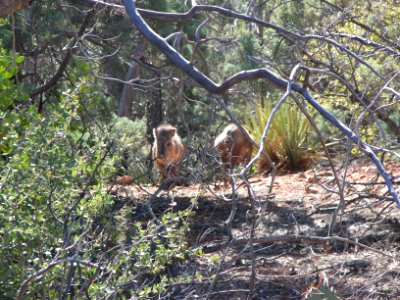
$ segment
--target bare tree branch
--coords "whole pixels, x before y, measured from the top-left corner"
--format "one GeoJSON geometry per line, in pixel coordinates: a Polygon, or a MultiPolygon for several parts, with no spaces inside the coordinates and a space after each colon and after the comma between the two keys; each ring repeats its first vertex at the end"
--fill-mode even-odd
{"type": "MultiPolygon", "coordinates": [[[[146,24],[136,8],[134,0],[125,0],[123,1],[130,19],[133,25],[157,48],[163,53],[176,65],[188,75],[194,79],[208,91],[216,94],[220,94],[224,92],[234,85],[244,81],[259,79],[265,79],[274,84],[279,88],[286,90],[289,84],[287,80],[281,78],[269,70],[264,68],[239,72],[220,84],[217,84],[194,67],[161,37],[146,24]]],[[[389,176],[382,165],[379,159],[368,144],[360,140],[358,136],[349,128],[340,121],[332,114],[324,108],[298,83],[292,83],[292,90],[298,93],[327,120],[363,150],[372,160],[385,181],[389,191],[398,207],[400,207],[400,201],[389,176]]]]}
{"type": "MultiPolygon", "coordinates": [[[[365,30],[377,36],[385,42],[392,45],[394,47],[399,48],[399,45],[390,40],[380,33],[368,26],[360,22],[356,19],[354,18],[350,18],[350,21],[358,26],[359,26],[365,30]]],[[[340,12],[344,12],[344,9],[343,9],[338,6],[334,4],[329,1],[323,0],[320,1],[334,8],[338,11],[340,12]]]]}
{"type": "Polygon", "coordinates": [[[69,63],[73,56],[73,52],[78,42],[80,37],[84,34],[84,32],[88,25],[91,18],[94,14],[95,10],[91,10],[86,16],[76,36],[69,44],[66,49],[67,53],[65,56],[58,69],[51,79],[43,85],[30,93],[30,97],[33,98],[49,89],[54,86],[62,75],[69,63]]]}
{"type": "Polygon", "coordinates": [[[334,36],[343,37],[353,40],[357,41],[366,46],[373,47],[379,50],[386,52],[395,57],[399,57],[400,56],[400,52],[390,47],[381,44],[362,37],[360,36],[347,34],[341,33],[331,33],[330,35],[334,36]]]}
{"type": "Polygon", "coordinates": [[[25,295],[27,289],[30,283],[36,280],[41,277],[45,274],[50,271],[55,267],[61,264],[68,263],[79,263],[83,265],[85,265],[96,268],[98,267],[98,265],[87,262],[81,261],[75,258],[65,258],[67,259],[63,259],[55,261],[49,264],[44,268],[38,271],[23,281],[21,285],[17,294],[16,299],[19,300],[25,299],[24,295],[25,295]]]}
{"type": "MultiPolygon", "coordinates": [[[[195,5],[185,13],[178,13],[160,12],[143,9],[137,9],[137,10],[143,18],[167,22],[183,22],[192,18],[197,14],[203,12],[216,12],[227,17],[238,19],[257,24],[263,27],[270,28],[274,30],[288,40],[293,43],[296,41],[319,40],[332,45],[354,58],[360,63],[364,65],[380,78],[383,79],[385,78],[371,66],[357,55],[342,45],[333,40],[323,36],[315,35],[304,35],[298,34],[274,24],[257,18],[236,12],[232,10],[217,6],[207,5],[195,5]]],[[[91,0],[81,0],[85,3],[96,7],[109,8],[120,12],[121,6],[109,5],[101,1],[91,0]]],[[[141,31],[139,27],[139,31],[141,31]]]]}
{"type": "MultiPolygon", "coordinates": [[[[280,242],[297,242],[312,241],[319,242],[336,241],[356,245],[365,249],[399,261],[399,258],[395,256],[376,249],[367,245],[345,238],[337,236],[331,236],[327,237],[317,236],[303,235],[293,234],[284,235],[274,236],[265,237],[253,238],[253,244],[268,244],[280,242]]],[[[217,251],[227,247],[231,247],[245,245],[249,243],[249,238],[243,238],[202,247],[203,253],[209,253],[217,251]]]]}

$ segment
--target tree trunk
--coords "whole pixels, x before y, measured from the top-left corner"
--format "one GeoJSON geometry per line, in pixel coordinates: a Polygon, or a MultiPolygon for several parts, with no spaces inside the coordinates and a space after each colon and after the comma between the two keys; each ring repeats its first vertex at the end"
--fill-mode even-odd
{"type": "Polygon", "coordinates": [[[35,0],[0,0],[0,18],[2,18],[6,17],[11,14],[12,14],[19,9],[20,9],[32,3],[35,0]]]}
{"type": "MultiPolygon", "coordinates": [[[[126,117],[131,118],[132,114],[132,107],[134,99],[137,98],[137,92],[131,84],[125,83],[119,102],[118,112],[117,113],[119,117],[126,117]]],[[[144,53],[147,48],[147,42],[142,38],[137,41],[136,45],[133,50],[133,54],[136,61],[143,59],[144,53]]],[[[140,76],[142,72],[140,64],[134,61],[133,61],[131,66],[130,66],[128,71],[125,76],[125,81],[129,81],[140,76]]]]}
{"type": "Polygon", "coordinates": [[[161,91],[161,80],[159,79],[155,84],[148,88],[148,99],[146,105],[146,113],[147,125],[146,136],[148,143],[152,144],[154,142],[154,138],[152,134],[153,128],[157,127],[162,123],[163,119],[163,101],[161,91]]]}
{"type": "MultiPolygon", "coordinates": [[[[158,78],[157,82],[153,84],[147,88],[146,93],[148,95],[146,105],[146,139],[148,144],[152,145],[154,142],[153,129],[157,127],[162,123],[163,119],[163,102],[161,90],[161,79],[159,78],[159,74],[155,74],[158,78]]],[[[153,167],[153,161],[151,148],[148,155],[148,164],[147,164],[149,175],[153,167]]]]}
{"type": "MultiPolygon", "coordinates": [[[[118,112],[118,116],[121,117],[125,116],[126,117],[131,118],[132,114],[132,106],[134,98],[135,98],[136,92],[132,85],[125,83],[124,86],[120,99],[119,103],[118,112]]],[[[133,63],[129,68],[129,69],[125,77],[125,81],[129,81],[133,79],[138,77],[140,74],[140,68],[139,64],[135,63],[133,63]]]]}

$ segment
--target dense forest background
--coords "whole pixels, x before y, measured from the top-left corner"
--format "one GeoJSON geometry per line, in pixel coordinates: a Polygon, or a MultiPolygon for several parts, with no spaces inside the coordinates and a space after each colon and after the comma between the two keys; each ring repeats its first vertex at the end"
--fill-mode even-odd
{"type": "MultiPolygon", "coordinates": [[[[157,185],[159,178],[151,160],[152,129],[163,123],[175,125],[186,147],[181,173],[188,178],[189,184],[207,185],[222,178],[212,141],[226,124],[233,122],[241,124],[264,152],[242,175],[273,174],[272,163],[288,172],[303,171],[319,164],[332,165],[332,172],[360,158],[372,158],[379,168],[379,161],[399,159],[400,117],[400,7],[396,1],[301,0],[205,1],[151,0],[135,1],[146,24],[162,38],[158,44],[143,32],[149,28],[133,27],[134,17],[125,10],[130,1],[63,0],[53,1],[0,1],[0,170],[0,299],[157,299],[180,299],[211,298],[219,263],[224,254],[205,257],[202,246],[185,240],[193,210],[168,212],[146,222],[132,221],[132,212],[112,189],[119,178],[127,175],[136,186],[157,185]],[[192,287],[201,282],[210,284],[201,291],[192,287]],[[267,121],[275,108],[279,108],[271,124],[267,121]],[[186,60],[175,60],[168,53],[175,53],[186,60]],[[204,268],[194,266],[200,256],[204,268]],[[208,78],[219,84],[208,86],[208,78]],[[271,127],[266,137],[267,122],[271,127]]],[[[395,208],[396,189],[399,180],[379,169],[381,175],[376,181],[385,181],[390,190],[374,196],[395,208]]],[[[345,204],[343,195],[350,189],[344,171],[335,175],[335,186],[329,191],[340,196],[333,220],[345,204]]],[[[331,236],[336,223],[332,221],[324,235],[331,236]]],[[[249,286],[249,299],[253,296],[254,286],[249,286]]],[[[249,186],[249,199],[256,200],[249,186]]],[[[199,189],[193,201],[203,192],[199,189]]]]}

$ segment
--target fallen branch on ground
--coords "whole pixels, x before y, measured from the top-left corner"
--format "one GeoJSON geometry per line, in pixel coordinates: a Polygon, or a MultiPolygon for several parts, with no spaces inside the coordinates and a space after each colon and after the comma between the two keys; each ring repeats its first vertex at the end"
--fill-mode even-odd
{"type": "MultiPolygon", "coordinates": [[[[334,242],[332,241],[347,243],[351,244],[382,255],[399,261],[399,258],[395,256],[366,245],[349,239],[337,236],[331,236],[327,237],[302,235],[291,234],[291,235],[276,236],[253,238],[252,240],[253,244],[268,244],[282,242],[321,242],[319,243],[328,242],[334,242]]],[[[227,247],[230,247],[246,245],[251,241],[247,238],[243,238],[241,239],[235,239],[230,241],[201,247],[202,251],[205,253],[210,253],[215,252],[227,247]]]]}

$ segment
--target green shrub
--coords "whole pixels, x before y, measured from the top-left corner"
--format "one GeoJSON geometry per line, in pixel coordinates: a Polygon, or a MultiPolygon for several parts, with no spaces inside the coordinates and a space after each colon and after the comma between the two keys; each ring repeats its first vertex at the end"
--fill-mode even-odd
{"type": "MultiPolygon", "coordinates": [[[[175,279],[169,279],[167,275],[168,267],[191,255],[183,239],[187,226],[188,212],[168,213],[161,218],[164,230],[155,222],[141,223],[132,220],[132,207],[121,205],[121,200],[108,192],[110,182],[115,173],[119,160],[119,149],[129,149],[132,160],[142,162],[146,153],[144,120],[131,121],[126,119],[114,118],[112,125],[85,121],[77,91],[71,90],[63,93],[58,103],[54,102],[48,105],[44,114],[39,114],[34,108],[9,110],[2,119],[7,126],[4,137],[8,143],[7,159],[0,164],[0,256],[2,260],[0,267],[0,293],[3,299],[14,299],[24,280],[42,270],[47,270],[27,284],[24,299],[58,299],[78,292],[85,282],[91,282],[85,291],[87,297],[96,299],[109,297],[145,299],[167,294],[168,287],[175,279]],[[65,259],[76,260],[84,263],[58,262],[65,259]],[[11,121],[25,120],[23,124],[11,121]],[[68,277],[71,284],[67,287],[68,277]]],[[[133,162],[131,168],[141,170],[133,162]]]]}
{"type": "MultiPolygon", "coordinates": [[[[0,294],[7,298],[13,298],[18,287],[23,279],[50,263],[54,256],[65,242],[66,228],[59,223],[68,224],[69,235],[67,244],[73,244],[90,221],[102,215],[111,203],[112,198],[107,192],[108,178],[114,174],[114,159],[109,148],[109,141],[101,136],[95,134],[80,121],[78,100],[74,101],[70,94],[65,94],[58,103],[50,104],[45,115],[37,113],[35,108],[7,111],[3,119],[6,130],[3,138],[8,144],[7,158],[0,166],[0,185],[2,189],[0,199],[0,231],[2,264],[0,268],[0,294]],[[23,125],[15,120],[24,120],[23,125]]],[[[44,298],[48,287],[34,282],[35,290],[39,298],[44,298]]]]}
{"type": "Polygon", "coordinates": [[[110,126],[111,130],[110,131],[111,136],[116,142],[116,147],[117,155],[120,159],[120,165],[119,163],[120,170],[119,174],[124,175],[128,175],[140,182],[144,183],[149,181],[148,166],[148,159],[151,147],[146,140],[146,122],[145,118],[135,120],[131,120],[125,117],[120,117],[114,116],[111,121],[110,126]]]}
{"type": "MultiPolygon", "coordinates": [[[[145,138],[145,121],[111,117],[108,100],[99,90],[92,77],[84,73],[89,70],[83,61],[75,72],[69,72],[72,85],[57,87],[57,93],[49,93],[40,114],[33,101],[27,101],[29,97],[25,87],[11,80],[23,58],[0,51],[0,84],[3,89],[0,98],[0,211],[0,299],[15,299],[19,290],[23,299],[102,298],[128,298],[143,299],[167,297],[170,284],[188,274],[179,274],[175,279],[168,278],[169,267],[184,259],[190,259],[192,254],[184,241],[185,233],[188,229],[187,219],[190,212],[169,213],[160,218],[161,225],[152,221],[139,223],[134,217],[132,207],[110,191],[110,184],[121,164],[122,153],[128,152],[127,173],[143,176],[149,147],[145,138]]],[[[140,201],[132,197],[128,200],[139,206],[140,201]]]]}

